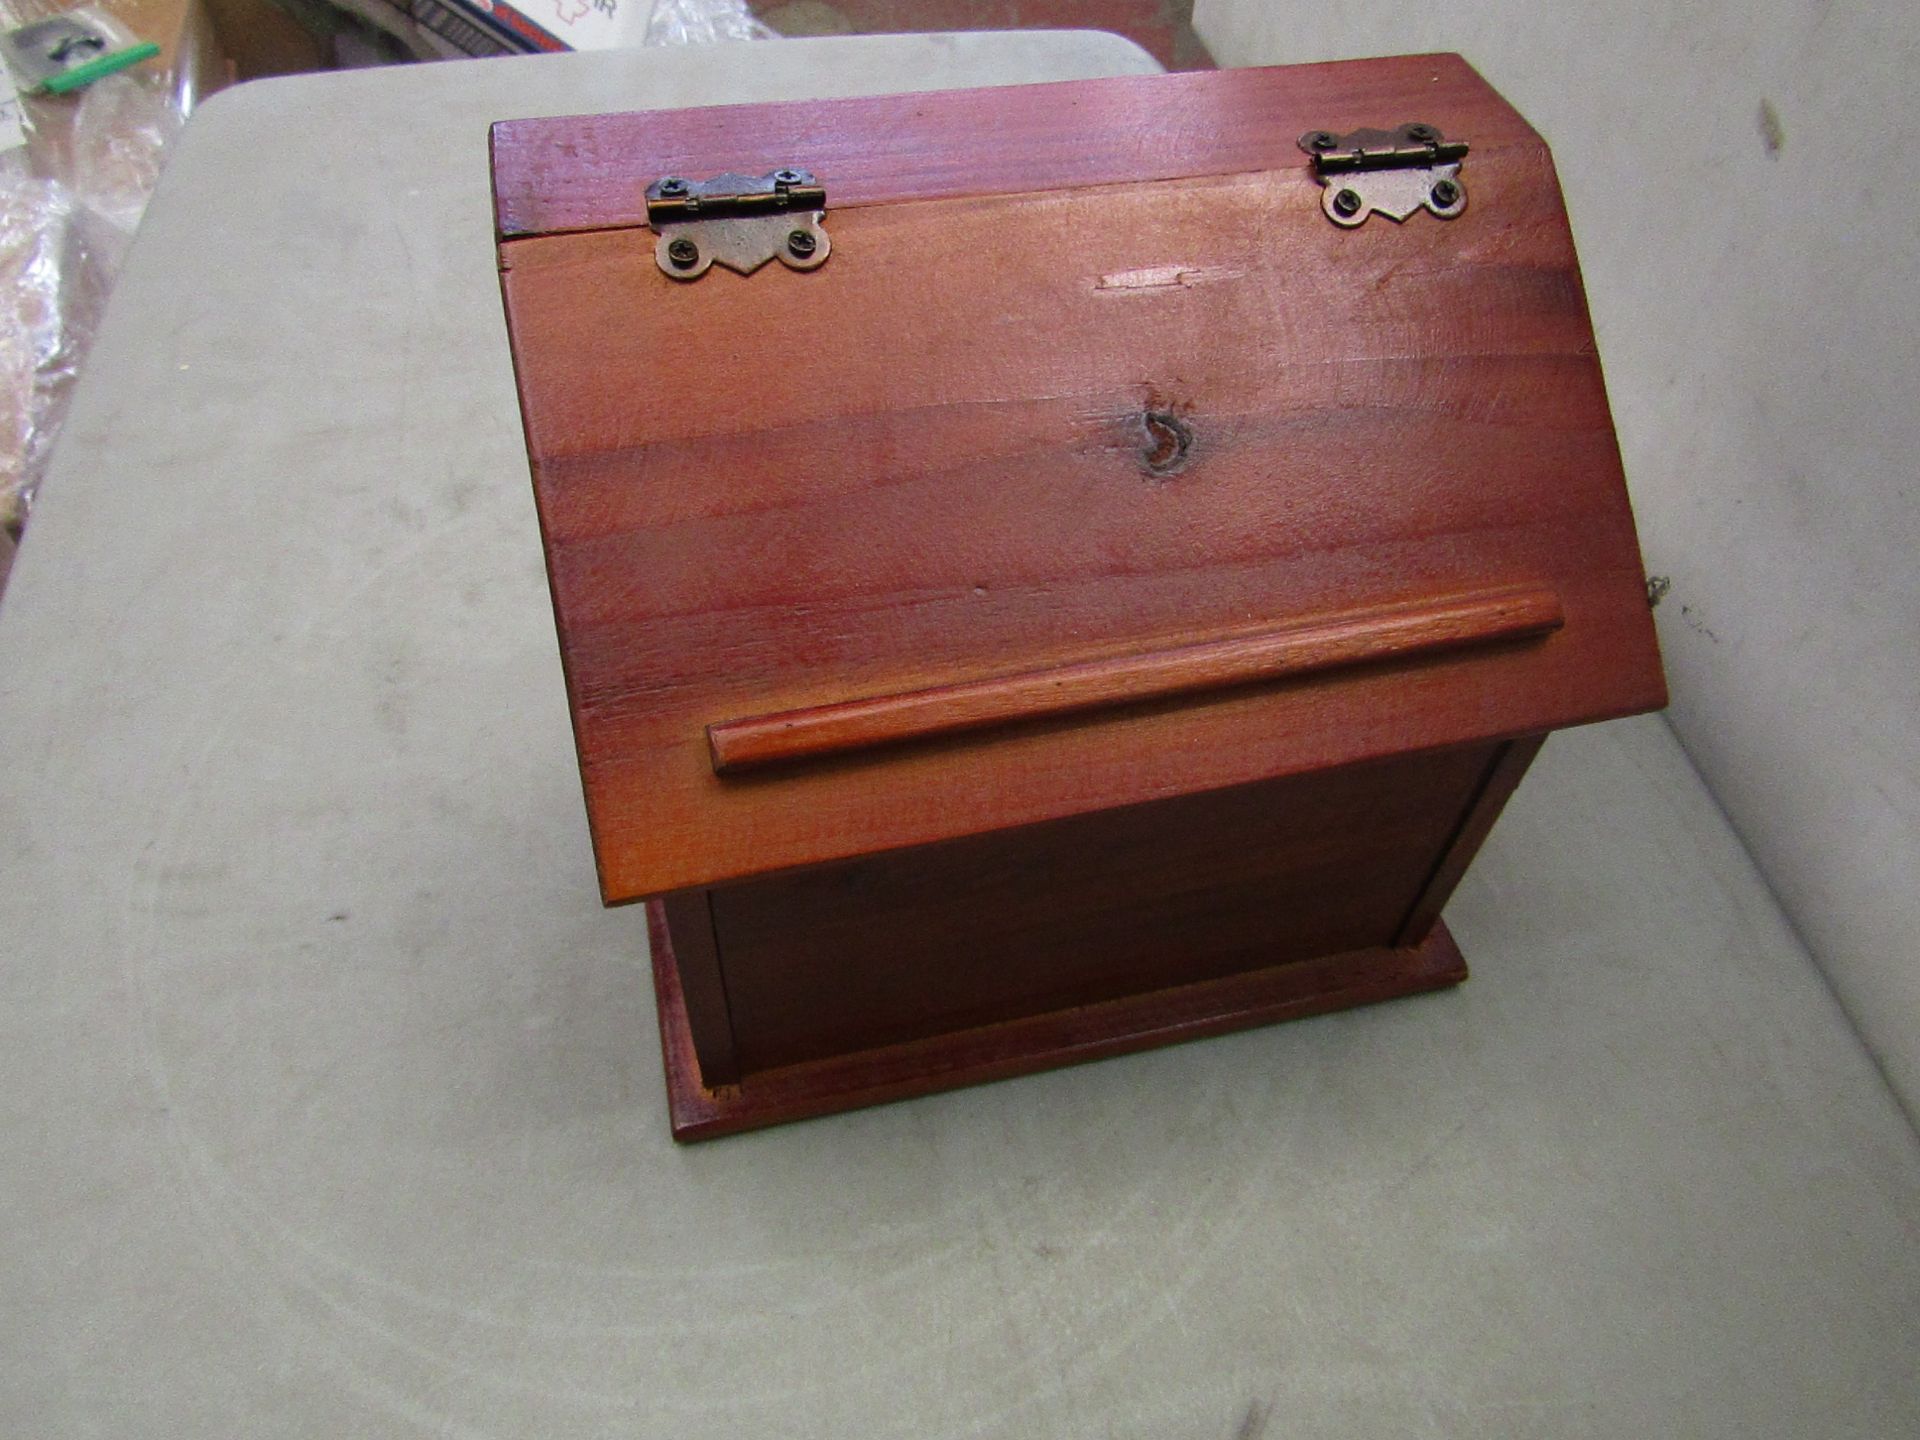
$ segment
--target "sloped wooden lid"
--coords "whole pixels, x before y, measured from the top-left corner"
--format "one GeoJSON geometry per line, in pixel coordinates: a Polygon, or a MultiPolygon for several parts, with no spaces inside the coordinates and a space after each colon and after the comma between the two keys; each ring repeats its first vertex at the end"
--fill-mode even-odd
{"type": "Polygon", "coordinates": [[[1457,56],[1424,57],[856,100],[515,122],[494,128],[494,171],[503,286],[603,894],[611,902],[1380,756],[1543,730],[1658,707],[1665,698],[1636,541],[1567,221],[1545,145],[1457,56]],[[661,175],[767,174],[786,165],[812,170],[828,189],[829,263],[675,282],[657,268],[642,192],[661,175]],[[1334,226],[1298,136],[1416,121],[1469,141],[1464,214],[1334,226]]]}

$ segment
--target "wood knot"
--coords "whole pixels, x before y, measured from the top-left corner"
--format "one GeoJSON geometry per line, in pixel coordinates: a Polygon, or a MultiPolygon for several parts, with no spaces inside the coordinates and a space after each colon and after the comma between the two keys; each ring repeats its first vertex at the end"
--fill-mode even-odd
{"type": "Polygon", "coordinates": [[[1141,451],[1141,461],[1148,474],[1156,478],[1166,478],[1178,473],[1186,467],[1194,439],[1192,428],[1185,419],[1169,410],[1149,410],[1142,413],[1141,419],[1146,441],[1141,451]]]}

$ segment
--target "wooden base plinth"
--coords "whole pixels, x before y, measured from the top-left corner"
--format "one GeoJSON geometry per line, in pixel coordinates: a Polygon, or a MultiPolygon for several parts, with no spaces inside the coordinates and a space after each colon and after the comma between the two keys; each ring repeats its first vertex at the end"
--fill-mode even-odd
{"type": "Polygon", "coordinates": [[[1447,987],[1466,979],[1467,968],[1445,925],[1437,922],[1424,943],[1410,948],[1355,951],[750,1074],[738,1086],[704,1087],[688,1024],[679,968],[660,901],[647,902],[659,1022],[673,1134],[678,1141],[693,1141],[847,1110],[1447,987]]]}

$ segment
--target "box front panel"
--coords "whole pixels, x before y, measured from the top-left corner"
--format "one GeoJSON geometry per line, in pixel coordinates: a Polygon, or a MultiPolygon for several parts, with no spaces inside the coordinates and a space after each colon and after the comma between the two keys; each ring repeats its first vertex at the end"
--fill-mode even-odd
{"type": "Polygon", "coordinates": [[[745,1072],[1332,953],[1391,944],[1489,772],[1498,745],[1378,762],[883,855],[713,891],[712,912],[739,1063],[745,1072]]]}

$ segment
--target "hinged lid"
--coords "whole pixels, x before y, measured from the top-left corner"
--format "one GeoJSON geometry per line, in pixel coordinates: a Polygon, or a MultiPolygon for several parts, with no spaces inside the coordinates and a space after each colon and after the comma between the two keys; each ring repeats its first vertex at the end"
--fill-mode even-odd
{"type": "Polygon", "coordinates": [[[1443,56],[867,99],[503,123],[493,133],[501,272],[603,894],[615,901],[1388,755],[1523,734],[1659,706],[1664,694],[1634,534],[1565,214],[1544,145],[1461,60],[1443,56]],[[664,275],[648,190],[666,177],[768,177],[804,171],[834,196],[831,266],[710,272],[695,286],[664,275]],[[1346,228],[1322,183],[1446,167],[1399,223],[1346,228]],[[1362,158],[1322,175],[1300,137],[1321,130],[1362,158]],[[1407,164],[1366,159],[1398,126],[1407,164]],[[1429,204],[1436,183],[1451,179],[1460,203],[1429,204]]]}

